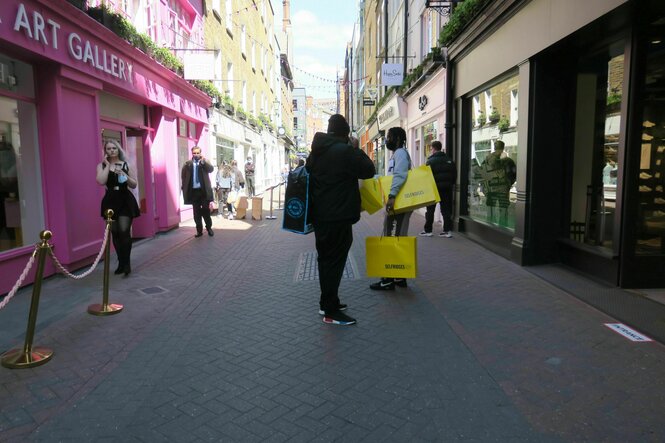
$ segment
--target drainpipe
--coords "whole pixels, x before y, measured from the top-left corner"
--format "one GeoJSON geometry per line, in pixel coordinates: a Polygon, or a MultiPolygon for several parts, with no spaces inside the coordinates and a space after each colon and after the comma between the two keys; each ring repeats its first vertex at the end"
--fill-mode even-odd
{"type": "Polygon", "coordinates": [[[445,88],[444,92],[445,96],[445,120],[444,124],[445,132],[445,146],[446,152],[452,159],[453,135],[453,129],[454,125],[453,120],[453,99],[452,64],[450,61],[448,53],[448,48],[445,47],[441,49],[444,53],[444,60],[446,72],[445,83],[445,88]]]}
{"type": "Polygon", "coordinates": [[[408,68],[407,64],[408,56],[407,58],[408,50],[407,52],[408,40],[408,8],[409,0],[404,0],[404,40],[403,49],[404,47],[403,56],[403,76],[406,76],[407,68],[408,68]]]}

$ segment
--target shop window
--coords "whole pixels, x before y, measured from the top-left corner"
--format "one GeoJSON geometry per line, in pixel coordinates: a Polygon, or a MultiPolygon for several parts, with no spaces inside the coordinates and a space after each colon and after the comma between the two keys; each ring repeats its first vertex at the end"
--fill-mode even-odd
{"type": "Polygon", "coordinates": [[[223,160],[227,162],[227,164],[231,164],[231,162],[234,158],[234,151],[235,147],[234,142],[221,137],[216,137],[216,161],[218,166],[222,164],[223,160]]]}
{"type": "Polygon", "coordinates": [[[651,23],[647,34],[648,38],[641,44],[646,45],[647,58],[644,82],[644,93],[645,101],[642,116],[641,153],[639,165],[638,189],[639,205],[636,221],[637,225],[637,236],[635,250],[636,255],[665,255],[665,32],[662,24],[665,20],[665,8],[658,6],[661,10],[661,15],[651,23]]]}
{"type": "Polygon", "coordinates": [[[578,63],[575,114],[574,148],[572,166],[572,175],[569,238],[575,241],[604,248],[613,251],[614,226],[618,173],[622,167],[618,154],[621,120],[620,112],[624,77],[624,40],[619,40],[608,46],[602,51],[580,59],[578,63]]]}
{"type": "Polygon", "coordinates": [[[38,237],[44,223],[38,148],[36,120],[36,110],[33,104],[11,98],[0,97],[0,252],[32,244],[38,237]]]}
{"type": "Polygon", "coordinates": [[[514,76],[495,84],[487,91],[470,98],[472,104],[468,108],[470,113],[467,117],[471,134],[468,150],[469,161],[467,201],[468,214],[472,219],[514,231],[515,222],[516,180],[518,145],[517,121],[514,127],[503,126],[500,119],[495,118],[494,114],[505,117],[517,103],[511,100],[511,91],[518,90],[518,77],[514,76]],[[486,114],[491,109],[492,119],[486,114]]]}
{"type": "Polygon", "coordinates": [[[422,126],[422,134],[423,146],[422,153],[420,153],[419,145],[416,146],[417,153],[418,154],[414,156],[420,161],[414,166],[418,166],[425,163],[426,159],[431,153],[431,146],[433,141],[438,140],[437,122],[434,121],[422,126]]]}
{"type": "Polygon", "coordinates": [[[194,139],[196,139],[196,123],[192,122],[188,122],[188,134],[189,138],[194,139]]]}
{"type": "Polygon", "coordinates": [[[185,119],[179,118],[178,121],[179,124],[178,129],[178,135],[182,137],[187,137],[187,122],[185,119]]]}

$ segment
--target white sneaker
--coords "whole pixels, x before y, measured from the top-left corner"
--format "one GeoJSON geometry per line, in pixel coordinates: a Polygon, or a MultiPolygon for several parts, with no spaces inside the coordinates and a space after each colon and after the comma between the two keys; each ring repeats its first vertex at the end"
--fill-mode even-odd
{"type": "Polygon", "coordinates": [[[421,231],[418,235],[422,237],[431,237],[433,236],[432,232],[421,231]]]}
{"type": "Polygon", "coordinates": [[[451,238],[453,237],[451,233],[451,232],[447,231],[449,232],[441,232],[439,235],[439,237],[451,238]]]}

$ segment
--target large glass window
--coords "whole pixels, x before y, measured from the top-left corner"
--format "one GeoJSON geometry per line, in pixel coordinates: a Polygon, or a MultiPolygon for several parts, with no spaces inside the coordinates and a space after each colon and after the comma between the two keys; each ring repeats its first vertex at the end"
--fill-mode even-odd
{"type": "MultiPolygon", "coordinates": [[[[44,227],[42,190],[36,118],[36,109],[34,104],[17,98],[0,96],[0,252],[32,244],[44,227]]],[[[32,68],[26,64],[0,55],[0,93],[5,90],[30,99],[34,96],[32,68]]]]}
{"type": "Polygon", "coordinates": [[[36,127],[36,112],[33,104],[0,96],[0,252],[27,245],[33,243],[43,228],[42,198],[36,127]]]}
{"type": "Polygon", "coordinates": [[[511,122],[510,116],[517,113],[516,92],[518,88],[518,77],[514,76],[495,85],[471,98],[471,104],[467,118],[471,132],[471,139],[467,197],[469,215],[472,219],[513,230],[515,225],[516,178],[518,146],[518,133],[517,120],[511,122]],[[490,116],[482,110],[491,110],[490,116]]]}
{"type": "Polygon", "coordinates": [[[665,7],[653,1],[652,9],[660,8],[648,31],[648,39],[643,43],[647,45],[647,58],[644,95],[645,99],[642,121],[641,150],[639,178],[638,182],[639,206],[637,217],[637,239],[635,251],[639,255],[665,255],[665,30],[665,7]]]}
{"type": "Polygon", "coordinates": [[[618,172],[622,169],[618,155],[618,147],[621,118],[620,109],[621,105],[624,75],[624,40],[619,40],[601,51],[580,60],[578,64],[573,158],[572,167],[572,186],[570,214],[570,238],[575,241],[613,250],[615,209],[618,172]]]}

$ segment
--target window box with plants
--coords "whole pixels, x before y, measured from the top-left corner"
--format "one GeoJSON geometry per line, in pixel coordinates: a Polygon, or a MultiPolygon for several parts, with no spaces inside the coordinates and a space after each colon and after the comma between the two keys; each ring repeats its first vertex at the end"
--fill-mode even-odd
{"type": "Polygon", "coordinates": [[[232,115],[234,114],[235,110],[233,103],[231,99],[228,95],[224,95],[222,98],[221,106],[228,115],[232,115]]]}
{"type": "Polygon", "coordinates": [[[247,115],[243,108],[240,106],[238,106],[235,113],[236,117],[240,120],[243,121],[247,120],[247,115]]]}
{"type": "Polygon", "coordinates": [[[494,107],[492,107],[492,111],[489,116],[489,119],[490,123],[495,124],[500,121],[501,116],[500,115],[498,109],[494,107]]]}

